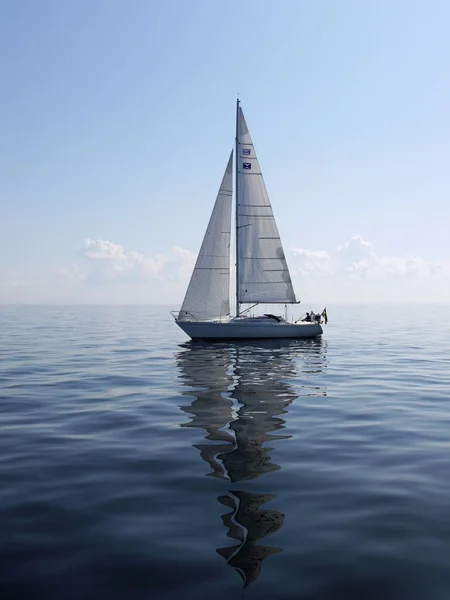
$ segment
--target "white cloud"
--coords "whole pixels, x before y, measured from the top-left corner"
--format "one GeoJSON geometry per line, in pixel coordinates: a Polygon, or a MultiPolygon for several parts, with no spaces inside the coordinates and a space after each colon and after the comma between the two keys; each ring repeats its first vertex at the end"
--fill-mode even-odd
{"type": "Polygon", "coordinates": [[[23,289],[27,288],[29,284],[14,271],[13,270],[9,270],[0,275],[0,288],[6,290],[23,289]]]}
{"type": "MultiPolygon", "coordinates": [[[[73,264],[51,271],[21,273],[5,272],[0,277],[0,302],[15,302],[138,303],[179,304],[182,300],[196,257],[195,253],[176,245],[169,250],[149,256],[111,241],[85,239],[78,254],[78,260],[73,264]]],[[[314,301],[318,304],[335,302],[450,302],[450,261],[441,262],[410,255],[387,255],[376,251],[372,244],[360,235],[355,235],[333,250],[294,248],[288,252],[288,260],[296,291],[302,301],[314,301]]],[[[231,263],[231,293],[234,293],[234,265],[231,263]]]]}
{"type": "Polygon", "coordinates": [[[433,275],[443,269],[444,265],[436,261],[429,261],[423,258],[408,255],[404,256],[379,256],[374,252],[372,244],[359,235],[354,235],[346,243],[337,248],[338,266],[353,276],[364,278],[372,278],[381,279],[387,277],[425,277],[433,275]]]}
{"type": "Polygon", "coordinates": [[[321,250],[311,251],[300,248],[293,248],[291,251],[293,258],[293,268],[292,270],[293,274],[297,273],[301,275],[308,276],[313,275],[326,276],[332,274],[332,261],[328,252],[321,250]]]}
{"type": "Polygon", "coordinates": [[[61,282],[65,284],[75,284],[80,283],[84,280],[86,276],[80,269],[78,265],[73,264],[69,267],[65,267],[59,268],[55,270],[56,274],[58,275],[61,282]]]}
{"type": "Polygon", "coordinates": [[[333,251],[317,250],[313,251],[296,248],[291,249],[288,259],[296,287],[303,298],[313,296],[321,300],[337,302],[377,302],[384,301],[393,302],[416,301],[437,302],[450,301],[450,261],[442,262],[406,254],[398,256],[377,254],[372,244],[360,235],[354,235],[333,251]]]}
{"type": "Polygon", "coordinates": [[[176,259],[179,266],[179,276],[184,277],[190,276],[196,260],[196,255],[188,250],[182,248],[178,246],[173,246],[172,251],[173,254],[176,259]]]}
{"type": "Polygon", "coordinates": [[[359,235],[353,235],[342,246],[338,246],[337,251],[343,258],[353,262],[357,262],[366,258],[374,256],[372,245],[371,243],[363,239],[363,237],[359,235]]]}
{"type": "Polygon", "coordinates": [[[174,246],[169,253],[147,256],[134,250],[126,250],[123,245],[106,240],[100,240],[84,239],[80,255],[89,261],[89,267],[85,281],[98,283],[109,281],[136,282],[154,279],[162,281],[183,279],[190,274],[195,259],[195,255],[182,247],[174,246]]]}
{"type": "Polygon", "coordinates": [[[2,281],[0,284],[0,288],[8,290],[22,289],[26,289],[29,285],[26,281],[22,280],[14,280],[9,279],[2,281]]]}

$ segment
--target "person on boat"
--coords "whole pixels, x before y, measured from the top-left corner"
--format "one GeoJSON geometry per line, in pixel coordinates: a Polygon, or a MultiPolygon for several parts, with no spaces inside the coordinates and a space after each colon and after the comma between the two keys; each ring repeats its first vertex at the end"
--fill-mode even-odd
{"type": "Polygon", "coordinates": [[[311,317],[308,311],[306,314],[306,317],[302,320],[305,322],[311,322],[311,317]]]}

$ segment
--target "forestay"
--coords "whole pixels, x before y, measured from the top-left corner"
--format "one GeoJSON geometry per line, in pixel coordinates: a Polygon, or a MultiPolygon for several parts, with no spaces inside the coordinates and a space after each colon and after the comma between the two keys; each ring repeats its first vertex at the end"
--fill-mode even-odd
{"type": "Polygon", "coordinates": [[[182,306],[178,316],[179,320],[189,321],[194,320],[206,320],[218,318],[229,315],[230,311],[229,293],[230,281],[230,238],[233,185],[233,152],[232,152],[220,187],[214,207],[182,306]]]}
{"type": "Polygon", "coordinates": [[[237,216],[238,292],[238,302],[243,303],[294,303],[296,300],[287,263],[260,167],[242,110],[239,105],[238,112],[237,135],[237,191],[238,195],[237,216]]]}

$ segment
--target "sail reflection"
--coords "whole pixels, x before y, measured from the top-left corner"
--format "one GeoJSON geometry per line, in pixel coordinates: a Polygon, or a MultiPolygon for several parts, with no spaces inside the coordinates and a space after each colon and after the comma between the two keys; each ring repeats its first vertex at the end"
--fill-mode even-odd
{"type": "Polygon", "coordinates": [[[195,342],[186,342],[177,356],[177,360],[183,385],[188,388],[182,394],[194,399],[191,404],[180,409],[190,416],[190,421],[180,426],[202,429],[206,432],[205,439],[212,443],[195,445],[204,461],[208,463],[212,470],[208,475],[225,478],[233,482],[257,478],[266,473],[277,470],[281,467],[273,462],[269,453],[273,449],[263,444],[290,437],[281,433],[285,426],[284,416],[289,405],[300,395],[327,395],[321,386],[303,382],[295,392],[289,381],[300,374],[308,375],[323,372],[326,367],[326,342],[320,340],[265,341],[238,343],[206,344],[195,342]]]}
{"type": "Polygon", "coordinates": [[[218,456],[234,447],[234,435],[226,429],[228,425],[234,418],[233,401],[230,397],[232,388],[234,384],[230,352],[228,347],[217,345],[204,345],[188,341],[184,346],[184,350],[178,354],[177,359],[183,384],[191,389],[181,393],[190,397],[194,396],[194,401],[188,406],[181,407],[182,411],[191,415],[191,421],[180,426],[185,427],[199,428],[206,432],[205,439],[217,443],[213,444],[197,444],[193,446],[200,451],[201,458],[210,465],[212,472],[207,474],[218,477],[225,477],[224,468],[218,456]]]}
{"type": "Polygon", "coordinates": [[[284,380],[295,375],[295,365],[289,353],[279,351],[279,345],[270,344],[264,347],[258,346],[235,347],[233,356],[234,374],[236,379],[232,395],[239,404],[236,417],[229,425],[229,430],[234,433],[234,448],[218,455],[226,469],[229,479],[234,482],[257,478],[266,473],[277,470],[281,467],[273,462],[269,453],[274,449],[264,443],[291,437],[279,433],[285,426],[285,421],[282,417],[287,411],[287,407],[298,396],[284,380]]]}
{"type": "MultiPolygon", "coordinates": [[[[206,434],[204,443],[194,445],[210,468],[208,475],[228,480],[232,483],[255,479],[281,468],[271,457],[273,447],[267,444],[291,437],[283,433],[286,423],[285,418],[289,405],[300,395],[326,395],[326,391],[320,385],[311,385],[310,374],[323,372],[326,367],[326,342],[319,340],[282,340],[213,344],[186,342],[177,356],[181,381],[186,388],[182,393],[192,399],[190,404],[180,409],[190,417],[190,421],[180,426],[202,429],[206,434]],[[295,390],[289,382],[295,379],[298,383],[295,390]]],[[[247,586],[259,576],[263,560],[269,555],[283,551],[278,547],[259,545],[258,541],[279,530],[283,526],[284,514],[261,506],[277,498],[275,494],[260,494],[231,490],[217,498],[220,503],[228,509],[221,518],[228,529],[228,536],[237,541],[237,545],[216,550],[238,572],[247,586]]]]}

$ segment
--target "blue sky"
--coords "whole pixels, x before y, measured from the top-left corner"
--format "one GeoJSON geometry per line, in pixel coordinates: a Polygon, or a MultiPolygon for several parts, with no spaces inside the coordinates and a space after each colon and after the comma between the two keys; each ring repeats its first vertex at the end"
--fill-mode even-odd
{"type": "Polygon", "coordinates": [[[0,302],[181,302],[233,141],[236,92],[240,98],[258,153],[298,293],[321,302],[392,300],[450,301],[450,250],[448,231],[450,220],[450,79],[449,3],[442,1],[353,1],[251,0],[243,1],[175,0],[166,2],[102,0],[73,2],[18,0],[0,4],[0,106],[2,141],[0,148],[0,302]]]}

